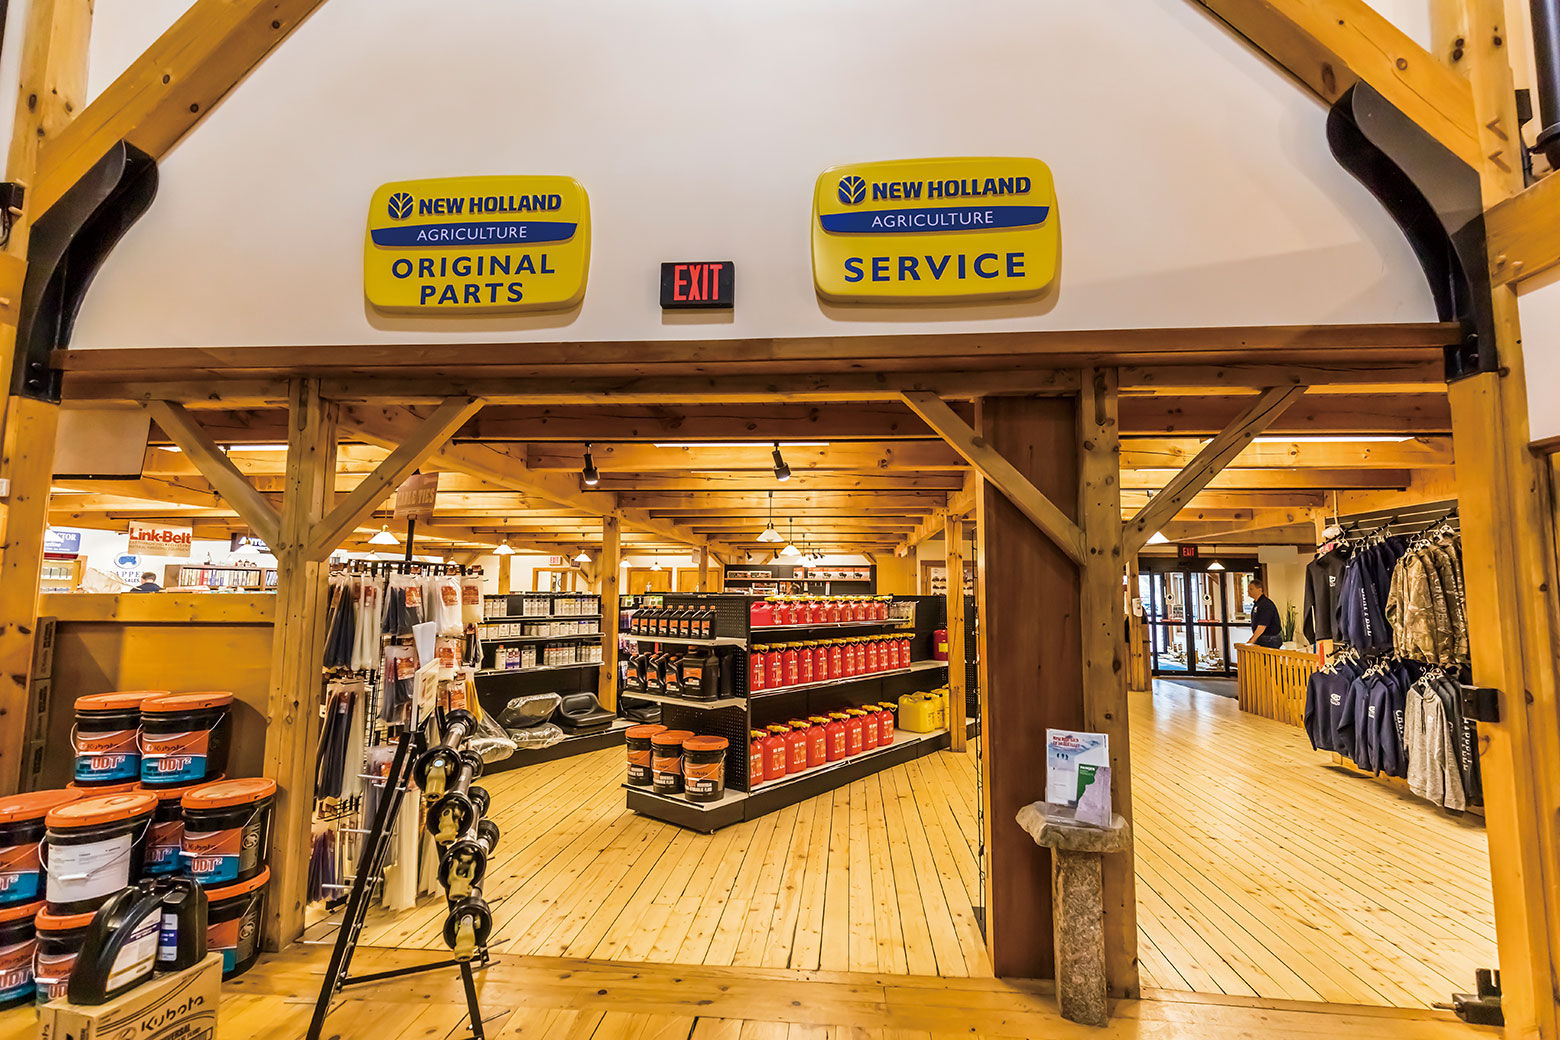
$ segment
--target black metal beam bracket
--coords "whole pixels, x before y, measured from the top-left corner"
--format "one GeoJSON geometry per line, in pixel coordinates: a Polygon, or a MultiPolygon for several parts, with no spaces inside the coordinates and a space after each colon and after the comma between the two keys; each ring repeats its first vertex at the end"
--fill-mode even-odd
{"type": "Polygon", "coordinates": [[[1350,88],[1333,105],[1327,120],[1327,139],[1335,158],[1379,200],[1403,231],[1425,271],[1440,320],[1457,322],[1463,330],[1458,344],[1445,349],[1446,376],[1450,380],[1498,368],[1492,295],[1479,173],[1361,80],[1350,88]]]}

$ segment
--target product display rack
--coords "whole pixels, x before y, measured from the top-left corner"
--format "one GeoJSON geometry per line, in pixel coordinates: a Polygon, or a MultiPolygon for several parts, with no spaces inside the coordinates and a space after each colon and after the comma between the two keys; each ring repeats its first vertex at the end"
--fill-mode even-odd
{"type": "Polygon", "coordinates": [[[222,589],[258,590],[274,590],[278,579],[276,569],[240,566],[222,566],[211,564],[167,564],[164,571],[164,589],[200,586],[222,589]],[[185,580],[187,574],[193,580],[185,580]]]}
{"type": "MultiPolygon", "coordinates": [[[[600,632],[600,596],[578,592],[522,592],[484,596],[484,615],[480,627],[568,621],[597,622],[597,632],[547,636],[523,635],[483,639],[483,666],[474,674],[478,697],[484,709],[496,716],[512,698],[541,693],[597,693],[601,660],[538,664],[515,668],[492,667],[498,647],[528,647],[540,657],[544,645],[565,645],[576,648],[602,645],[602,639],[617,636],[600,632]],[[576,606],[580,613],[562,612],[557,606],[564,601],[576,606]],[[525,613],[526,603],[546,608],[546,613],[525,613]]],[[[521,749],[507,759],[487,766],[488,773],[500,772],[622,744],[629,721],[619,719],[604,729],[568,735],[550,747],[532,750],[521,749]]]]}
{"type": "Polygon", "coordinates": [[[871,595],[876,589],[876,565],[827,566],[812,568],[802,565],[769,564],[728,567],[723,576],[723,586],[729,593],[771,595],[806,594],[837,595],[871,595]]]}
{"type": "MultiPolygon", "coordinates": [[[[896,729],[895,743],[749,789],[749,732],[767,725],[862,704],[896,700],[903,694],[929,690],[945,684],[948,662],[931,660],[933,632],[945,625],[945,601],[940,597],[892,597],[891,609],[909,615],[880,620],[752,627],[749,622],[751,604],[763,597],[724,592],[720,594],[664,594],[664,606],[714,608],[713,636],[701,639],[625,634],[627,640],[646,645],[730,648],[723,661],[734,668],[729,694],[710,701],[674,695],[623,689],[623,696],[662,704],[662,725],[729,740],[725,767],[726,793],[716,802],[701,802],[625,784],[628,809],[705,833],[771,812],[947,746],[951,742],[947,729],[918,734],[896,729]],[[748,648],[811,635],[817,637],[878,634],[908,634],[913,650],[909,667],[758,691],[748,690],[748,648]]],[[[948,706],[957,715],[959,706],[948,706]]]]}

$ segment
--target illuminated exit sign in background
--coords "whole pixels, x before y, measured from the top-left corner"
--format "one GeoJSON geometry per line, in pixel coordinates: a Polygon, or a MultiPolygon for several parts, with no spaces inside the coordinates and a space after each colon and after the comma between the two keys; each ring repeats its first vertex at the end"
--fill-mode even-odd
{"type": "Polygon", "coordinates": [[[661,281],[660,304],[663,309],[706,308],[732,308],[734,289],[734,263],[730,261],[702,261],[698,262],[665,262],[661,264],[661,281]]]}

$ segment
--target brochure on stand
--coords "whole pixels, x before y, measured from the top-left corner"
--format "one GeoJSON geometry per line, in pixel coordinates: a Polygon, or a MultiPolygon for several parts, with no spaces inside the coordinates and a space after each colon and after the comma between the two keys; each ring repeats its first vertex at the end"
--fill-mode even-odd
{"type": "Polygon", "coordinates": [[[1112,817],[1108,738],[1106,734],[1061,730],[1047,730],[1046,779],[1046,799],[1048,814],[1067,821],[1109,827],[1112,817]]]}

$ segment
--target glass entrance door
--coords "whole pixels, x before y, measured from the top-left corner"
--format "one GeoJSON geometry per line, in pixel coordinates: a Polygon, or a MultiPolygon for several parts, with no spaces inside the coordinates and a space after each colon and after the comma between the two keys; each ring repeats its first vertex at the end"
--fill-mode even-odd
{"type": "Polygon", "coordinates": [[[1194,569],[1161,565],[1164,569],[1140,570],[1138,593],[1143,603],[1145,623],[1149,631],[1152,670],[1157,674],[1178,674],[1229,676],[1234,674],[1234,645],[1251,637],[1242,596],[1246,576],[1237,564],[1221,570],[1194,569]]]}

